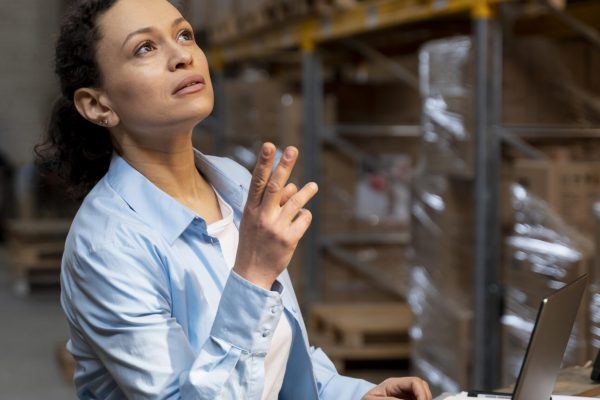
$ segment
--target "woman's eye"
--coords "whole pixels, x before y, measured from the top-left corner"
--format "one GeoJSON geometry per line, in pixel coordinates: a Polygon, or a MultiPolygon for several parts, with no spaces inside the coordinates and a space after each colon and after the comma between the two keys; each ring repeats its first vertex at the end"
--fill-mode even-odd
{"type": "Polygon", "coordinates": [[[179,33],[177,37],[179,40],[188,41],[193,41],[194,39],[193,33],[189,30],[187,29],[185,29],[180,32],[179,33]]]}
{"type": "Polygon", "coordinates": [[[135,55],[143,55],[148,53],[153,50],[153,46],[149,42],[145,42],[138,47],[135,52],[135,55]]]}

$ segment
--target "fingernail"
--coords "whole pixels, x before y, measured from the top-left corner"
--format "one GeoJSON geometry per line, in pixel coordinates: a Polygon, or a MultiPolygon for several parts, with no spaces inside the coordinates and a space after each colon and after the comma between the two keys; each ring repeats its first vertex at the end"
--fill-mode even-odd
{"type": "Polygon", "coordinates": [[[286,160],[291,160],[295,155],[295,151],[291,148],[287,148],[284,153],[284,156],[286,160]]]}
{"type": "Polygon", "coordinates": [[[263,146],[262,150],[262,154],[265,156],[269,156],[270,155],[272,150],[270,146],[263,146]]]}

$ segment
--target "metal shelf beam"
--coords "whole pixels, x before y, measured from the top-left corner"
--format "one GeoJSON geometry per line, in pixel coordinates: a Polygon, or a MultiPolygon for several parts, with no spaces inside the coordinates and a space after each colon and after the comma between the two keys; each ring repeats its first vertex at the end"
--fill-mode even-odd
{"type": "Polygon", "coordinates": [[[588,127],[566,126],[504,126],[499,129],[503,133],[508,133],[524,139],[571,139],[575,138],[579,139],[586,138],[600,138],[600,127],[588,127]]]}
{"type": "Polygon", "coordinates": [[[575,32],[587,40],[592,44],[598,49],[600,49],[600,34],[597,30],[593,28],[588,26],[584,23],[569,14],[563,10],[561,10],[554,6],[547,0],[543,0],[543,4],[545,5],[547,10],[554,16],[560,20],[575,32]]]}
{"type": "Polygon", "coordinates": [[[387,71],[401,81],[407,84],[418,92],[419,88],[419,83],[418,76],[413,75],[413,73],[403,66],[380,52],[374,48],[361,41],[352,39],[344,39],[343,43],[366,59],[378,65],[387,71]]]}
{"type": "MultiPolygon", "coordinates": [[[[303,48],[302,92],[303,98],[308,99],[304,103],[303,128],[304,132],[302,157],[304,178],[305,182],[314,181],[318,184],[321,167],[320,159],[321,145],[323,98],[324,94],[322,70],[322,64],[319,54],[315,50],[312,43],[305,42],[303,48]]],[[[319,245],[318,241],[319,223],[318,218],[313,218],[311,225],[303,240],[303,280],[303,308],[307,310],[319,300],[321,283],[320,256],[318,251],[319,245]]],[[[308,206],[313,215],[318,215],[319,211],[318,195],[308,206]]]]}
{"type": "Polygon", "coordinates": [[[380,137],[411,138],[420,138],[421,134],[421,127],[418,125],[382,125],[350,124],[337,124],[330,128],[331,133],[347,137],[380,137]]]}
{"type": "Polygon", "coordinates": [[[508,0],[447,0],[443,1],[435,0],[420,1],[412,0],[374,0],[359,3],[351,9],[337,11],[331,15],[322,17],[310,16],[298,21],[283,26],[229,39],[222,42],[215,42],[209,52],[212,58],[226,63],[259,57],[263,57],[271,53],[285,49],[299,47],[308,40],[317,44],[338,39],[351,37],[360,34],[400,25],[470,12],[484,5],[500,3],[508,0]]]}
{"type": "Polygon", "coordinates": [[[329,244],[346,245],[354,245],[365,244],[369,245],[373,244],[380,245],[389,245],[406,246],[410,245],[410,232],[397,231],[399,232],[379,232],[361,233],[357,232],[339,233],[322,235],[321,241],[321,245],[329,244]]]}
{"type": "Polygon", "coordinates": [[[346,265],[355,272],[356,272],[362,275],[381,289],[400,298],[405,298],[406,292],[406,287],[401,287],[384,276],[368,263],[358,260],[355,254],[332,242],[325,241],[323,248],[328,254],[346,265]]]}
{"type": "Polygon", "coordinates": [[[499,24],[483,12],[474,19],[475,72],[475,242],[473,280],[474,284],[473,293],[474,324],[473,331],[473,384],[475,388],[487,390],[499,387],[500,383],[499,365],[501,365],[500,348],[502,290],[500,286],[500,238],[501,232],[498,201],[499,197],[500,168],[501,158],[500,137],[494,128],[498,123],[501,105],[502,65],[502,32],[499,24]]]}

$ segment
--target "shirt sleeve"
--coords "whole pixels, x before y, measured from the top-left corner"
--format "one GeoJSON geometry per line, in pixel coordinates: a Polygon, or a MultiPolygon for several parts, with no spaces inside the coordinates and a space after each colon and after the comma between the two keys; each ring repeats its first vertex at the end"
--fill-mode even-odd
{"type": "Polygon", "coordinates": [[[325,400],[347,399],[348,400],[359,400],[371,389],[377,385],[367,381],[340,375],[337,371],[333,363],[320,348],[310,347],[310,354],[320,399],[325,400]]]}
{"type": "Polygon", "coordinates": [[[62,300],[68,315],[128,399],[179,399],[260,398],[263,382],[264,359],[282,310],[281,287],[276,281],[272,292],[256,286],[232,272],[227,280],[209,337],[196,355],[182,327],[173,317],[168,275],[161,265],[158,255],[129,248],[97,250],[83,255],[77,254],[63,272],[64,291],[69,294],[62,300]]]}

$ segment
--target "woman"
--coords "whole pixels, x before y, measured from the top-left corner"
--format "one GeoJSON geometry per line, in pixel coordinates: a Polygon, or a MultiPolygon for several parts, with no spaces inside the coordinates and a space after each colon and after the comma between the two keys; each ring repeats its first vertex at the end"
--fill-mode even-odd
{"type": "Polygon", "coordinates": [[[295,148],[287,147],[280,163],[272,170],[275,148],[270,142],[263,145],[253,176],[230,160],[204,155],[192,148],[192,128],[212,111],[213,95],[206,58],[194,40],[191,26],[167,0],[86,0],[77,2],[66,16],[56,50],[56,70],[61,80],[62,96],[54,108],[46,149],[54,156],[56,166],[77,190],[88,193],[71,227],[63,259],[61,300],[70,326],[69,350],[77,361],[75,381],[80,399],[162,398],[207,399],[332,399],[387,398],[432,399],[426,383],[418,378],[392,378],[377,386],[364,381],[340,376],[322,351],[309,347],[306,332],[286,268],[297,244],[311,222],[311,214],[302,208],[318,190],[313,182],[300,189],[286,183],[299,153],[295,148]]]}

